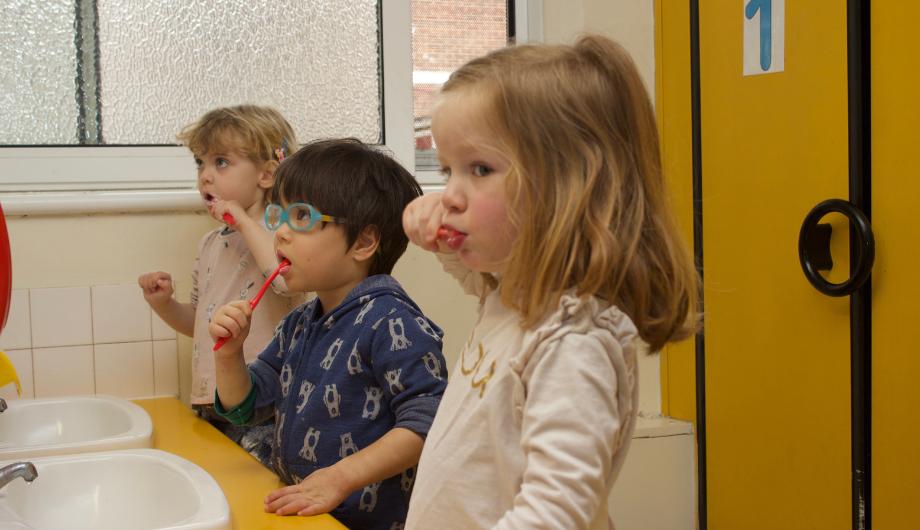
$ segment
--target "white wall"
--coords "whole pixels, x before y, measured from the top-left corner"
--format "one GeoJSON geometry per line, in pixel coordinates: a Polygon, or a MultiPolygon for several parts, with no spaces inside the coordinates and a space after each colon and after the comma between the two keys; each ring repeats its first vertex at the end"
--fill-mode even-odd
{"type": "Polygon", "coordinates": [[[599,33],[616,40],[628,50],[635,61],[649,91],[654,96],[655,79],[654,30],[654,0],[543,0],[544,40],[553,43],[570,43],[577,35],[587,32],[599,33]]]}

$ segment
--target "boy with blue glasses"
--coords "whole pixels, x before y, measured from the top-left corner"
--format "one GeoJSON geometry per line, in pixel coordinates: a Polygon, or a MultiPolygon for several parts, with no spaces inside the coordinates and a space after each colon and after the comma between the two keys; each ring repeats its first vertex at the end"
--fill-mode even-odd
{"type": "Polygon", "coordinates": [[[264,221],[275,233],[274,245],[279,261],[290,262],[280,271],[290,291],[316,292],[316,298],[291,312],[280,324],[272,341],[248,370],[238,350],[248,331],[252,311],[245,300],[224,305],[214,314],[209,330],[213,339],[229,338],[215,354],[218,375],[216,409],[235,424],[253,423],[274,414],[276,431],[271,463],[287,486],[270,493],[265,500],[265,511],[283,514],[311,515],[328,512],[352,528],[388,529],[402,526],[407,508],[416,463],[446,384],[447,372],[441,349],[442,331],[424,315],[389,273],[409,243],[401,224],[402,210],[422,192],[414,178],[392,158],[354,139],[318,141],[305,146],[279,166],[264,221]]]}

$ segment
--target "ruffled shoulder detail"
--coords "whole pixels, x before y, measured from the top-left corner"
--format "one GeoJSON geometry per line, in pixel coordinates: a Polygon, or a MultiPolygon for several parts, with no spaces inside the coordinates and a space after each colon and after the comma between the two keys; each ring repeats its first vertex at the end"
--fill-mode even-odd
{"type": "Polygon", "coordinates": [[[520,374],[535,355],[546,349],[566,335],[592,335],[602,342],[611,344],[607,351],[619,350],[628,361],[634,361],[639,343],[638,331],[630,318],[617,307],[594,296],[580,297],[570,291],[562,295],[556,308],[532,329],[525,331],[520,352],[509,360],[511,367],[520,374]]]}

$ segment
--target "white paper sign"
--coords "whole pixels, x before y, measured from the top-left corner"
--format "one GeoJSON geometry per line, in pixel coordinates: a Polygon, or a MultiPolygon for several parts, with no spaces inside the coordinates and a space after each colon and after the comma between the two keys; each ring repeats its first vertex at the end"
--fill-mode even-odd
{"type": "Polygon", "coordinates": [[[784,70],[784,0],[742,0],[743,8],[743,35],[744,43],[743,72],[745,76],[769,73],[780,72],[784,70]]]}

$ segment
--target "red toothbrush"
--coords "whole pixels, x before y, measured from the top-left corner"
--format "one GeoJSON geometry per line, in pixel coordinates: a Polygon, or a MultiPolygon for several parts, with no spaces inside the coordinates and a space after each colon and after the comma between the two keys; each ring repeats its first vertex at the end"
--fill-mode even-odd
{"type": "Polygon", "coordinates": [[[437,229],[437,239],[441,240],[449,247],[454,250],[457,250],[463,242],[465,235],[461,232],[454,229],[442,226],[437,229]]]}
{"type": "MultiPolygon", "coordinates": [[[[250,301],[250,308],[254,310],[268,288],[269,286],[281,271],[285,267],[290,266],[290,261],[284,258],[278,266],[266,280],[258,292],[250,301]]],[[[212,351],[217,351],[225,344],[229,337],[221,337],[215,344],[212,351]]]]}
{"type": "Polygon", "coordinates": [[[225,222],[230,226],[233,226],[236,222],[233,216],[229,213],[224,213],[222,217],[225,222]]]}

